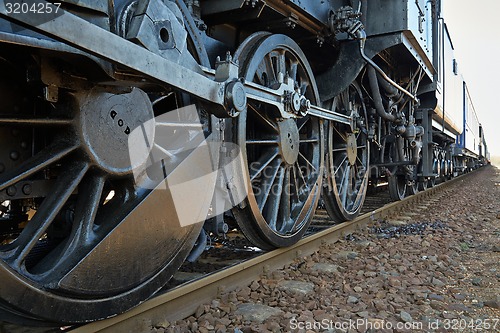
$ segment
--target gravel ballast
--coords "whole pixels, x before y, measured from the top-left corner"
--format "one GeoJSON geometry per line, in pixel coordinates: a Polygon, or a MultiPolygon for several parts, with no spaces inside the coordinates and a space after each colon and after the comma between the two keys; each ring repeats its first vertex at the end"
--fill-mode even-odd
{"type": "Polygon", "coordinates": [[[222,293],[209,304],[201,304],[193,316],[179,321],[156,323],[149,331],[158,332],[340,332],[500,332],[500,170],[488,165],[446,189],[430,201],[416,206],[410,213],[376,222],[336,243],[323,246],[313,255],[299,258],[284,268],[267,274],[247,286],[222,293]]]}

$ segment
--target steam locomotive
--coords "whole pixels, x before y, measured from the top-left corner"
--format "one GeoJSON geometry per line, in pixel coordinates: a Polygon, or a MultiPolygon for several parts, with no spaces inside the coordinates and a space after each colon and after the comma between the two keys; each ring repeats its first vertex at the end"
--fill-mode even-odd
{"type": "Polygon", "coordinates": [[[263,249],[289,246],[303,237],[321,197],[334,223],[355,218],[359,213],[369,187],[387,182],[392,199],[398,200],[481,165],[488,157],[486,142],[465,82],[459,71],[439,0],[231,0],[1,0],[0,5],[0,239],[0,320],[29,325],[82,323],[113,316],[138,305],[163,287],[188,256],[194,260],[206,243],[207,233],[224,234],[229,216],[251,242],[263,249]]]}

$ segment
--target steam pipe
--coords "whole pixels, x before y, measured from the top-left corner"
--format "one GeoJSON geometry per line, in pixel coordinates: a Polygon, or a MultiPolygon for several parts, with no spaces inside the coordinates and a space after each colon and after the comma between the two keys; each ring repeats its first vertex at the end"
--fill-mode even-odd
{"type": "Polygon", "coordinates": [[[401,96],[399,90],[388,82],[382,78],[378,75],[377,74],[379,86],[380,85],[388,94],[388,97],[394,97],[401,96]]]}
{"type": "Polygon", "coordinates": [[[368,57],[366,55],[364,52],[364,48],[366,39],[366,32],[363,30],[358,30],[357,32],[358,36],[357,36],[360,42],[360,53],[363,59],[374,69],[380,74],[380,76],[390,84],[409,97],[419,105],[419,99],[408,91],[389,78],[379,66],[368,57]]]}
{"type": "Polygon", "coordinates": [[[396,116],[386,112],[383,104],[378,83],[377,75],[373,67],[368,67],[367,71],[371,90],[372,90],[372,95],[375,107],[380,117],[386,120],[393,122],[397,120],[396,116]]]}

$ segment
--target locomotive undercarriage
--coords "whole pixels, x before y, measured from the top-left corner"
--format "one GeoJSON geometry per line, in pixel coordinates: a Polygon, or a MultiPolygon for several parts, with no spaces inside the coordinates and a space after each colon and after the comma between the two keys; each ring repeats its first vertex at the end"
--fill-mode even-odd
{"type": "MultiPolygon", "coordinates": [[[[201,142],[232,142],[239,147],[243,163],[242,169],[218,171],[217,179],[207,179],[207,189],[221,181],[239,228],[255,244],[264,249],[292,245],[306,232],[321,194],[331,216],[338,222],[358,216],[370,183],[387,179],[392,198],[398,199],[431,185],[442,169],[452,167],[445,162],[446,152],[433,147],[424,130],[425,124],[416,97],[421,83],[429,79],[410,55],[398,60],[393,55],[400,52],[402,35],[380,36],[365,40],[356,10],[343,8],[352,1],[333,1],[339,10],[334,23],[281,1],[258,1],[212,2],[214,7],[201,7],[199,1],[115,1],[113,8],[98,8],[89,1],[63,3],[64,14],[45,21],[30,15],[6,15],[5,3],[0,3],[2,26],[0,57],[1,77],[0,143],[0,275],[1,283],[0,320],[28,323],[78,323],[107,317],[123,312],[150,297],[166,283],[195,245],[204,223],[182,226],[171,192],[155,190],[181,162],[174,155],[150,166],[164,176],[145,187],[136,176],[138,165],[147,164],[147,154],[136,164],[130,164],[127,138],[137,128],[142,128],[145,140],[153,142],[156,135],[190,126],[181,112],[176,122],[151,127],[145,126],[150,120],[194,103],[203,134],[187,134],[187,146],[200,147],[201,142]],[[433,155],[433,171],[424,171],[425,154],[433,155]],[[242,190],[234,180],[242,176],[247,198],[236,200],[242,190]],[[369,67],[360,55],[362,50],[374,63],[369,67]],[[325,60],[320,51],[331,56],[325,60]],[[349,71],[341,71],[352,62],[349,71]]],[[[208,145],[207,155],[213,170],[221,169],[233,157],[219,145],[208,145]]],[[[212,193],[208,192],[192,205],[209,206],[212,193]]],[[[218,217],[205,230],[223,230],[216,223],[225,223],[218,217]]]]}

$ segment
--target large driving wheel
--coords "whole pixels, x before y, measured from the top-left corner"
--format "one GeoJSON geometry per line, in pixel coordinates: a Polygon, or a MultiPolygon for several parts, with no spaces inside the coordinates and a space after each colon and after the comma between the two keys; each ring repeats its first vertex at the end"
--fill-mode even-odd
{"type": "MultiPolygon", "coordinates": [[[[181,141],[190,137],[195,148],[210,132],[209,118],[200,114],[202,133],[191,133],[192,119],[184,119],[182,113],[170,122],[149,122],[156,116],[186,104],[185,95],[153,86],[155,91],[137,88],[83,87],[70,90],[60,89],[57,101],[43,102],[43,86],[23,81],[26,64],[18,59],[24,59],[31,66],[37,65],[13,52],[0,61],[2,74],[1,91],[4,102],[0,114],[1,155],[0,160],[0,238],[0,306],[3,310],[0,319],[33,322],[75,323],[101,319],[121,313],[142,302],[162,288],[180,266],[198,237],[203,223],[183,226],[171,189],[153,190],[157,185],[164,187],[162,180],[181,163],[167,148],[154,144],[158,136],[172,137],[172,131],[186,132],[181,141]],[[140,129],[140,137],[161,160],[147,168],[148,172],[159,170],[164,177],[158,180],[143,174],[138,178],[133,176],[138,166],[150,160],[147,151],[132,163],[128,143],[135,127],[140,129]]],[[[196,202],[197,207],[208,207],[211,198],[206,202],[196,202]]]]}
{"type": "MultiPolygon", "coordinates": [[[[249,100],[246,112],[242,112],[235,125],[236,143],[240,146],[246,166],[245,175],[249,193],[245,202],[233,211],[238,224],[247,237],[256,245],[264,249],[288,246],[298,241],[306,230],[315,211],[320,193],[322,165],[322,124],[319,119],[308,116],[298,119],[283,119],[273,106],[249,100]]],[[[303,53],[295,42],[286,36],[259,33],[249,37],[235,55],[240,64],[240,74],[247,80],[275,90],[282,83],[284,78],[289,77],[295,82],[295,89],[313,103],[317,103],[319,99],[315,81],[311,70],[303,53]]]]}
{"type": "Polygon", "coordinates": [[[323,199],[328,212],[332,218],[340,221],[351,220],[359,214],[365,199],[368,184],[369,168],[369,143],[367,137],[367,115],[360,88],[354,81],[346,90],[327,104],[333,111],[354,116],[354,128],[330,121],[327,124],[327,183],[323,188],[323,199]]]}

